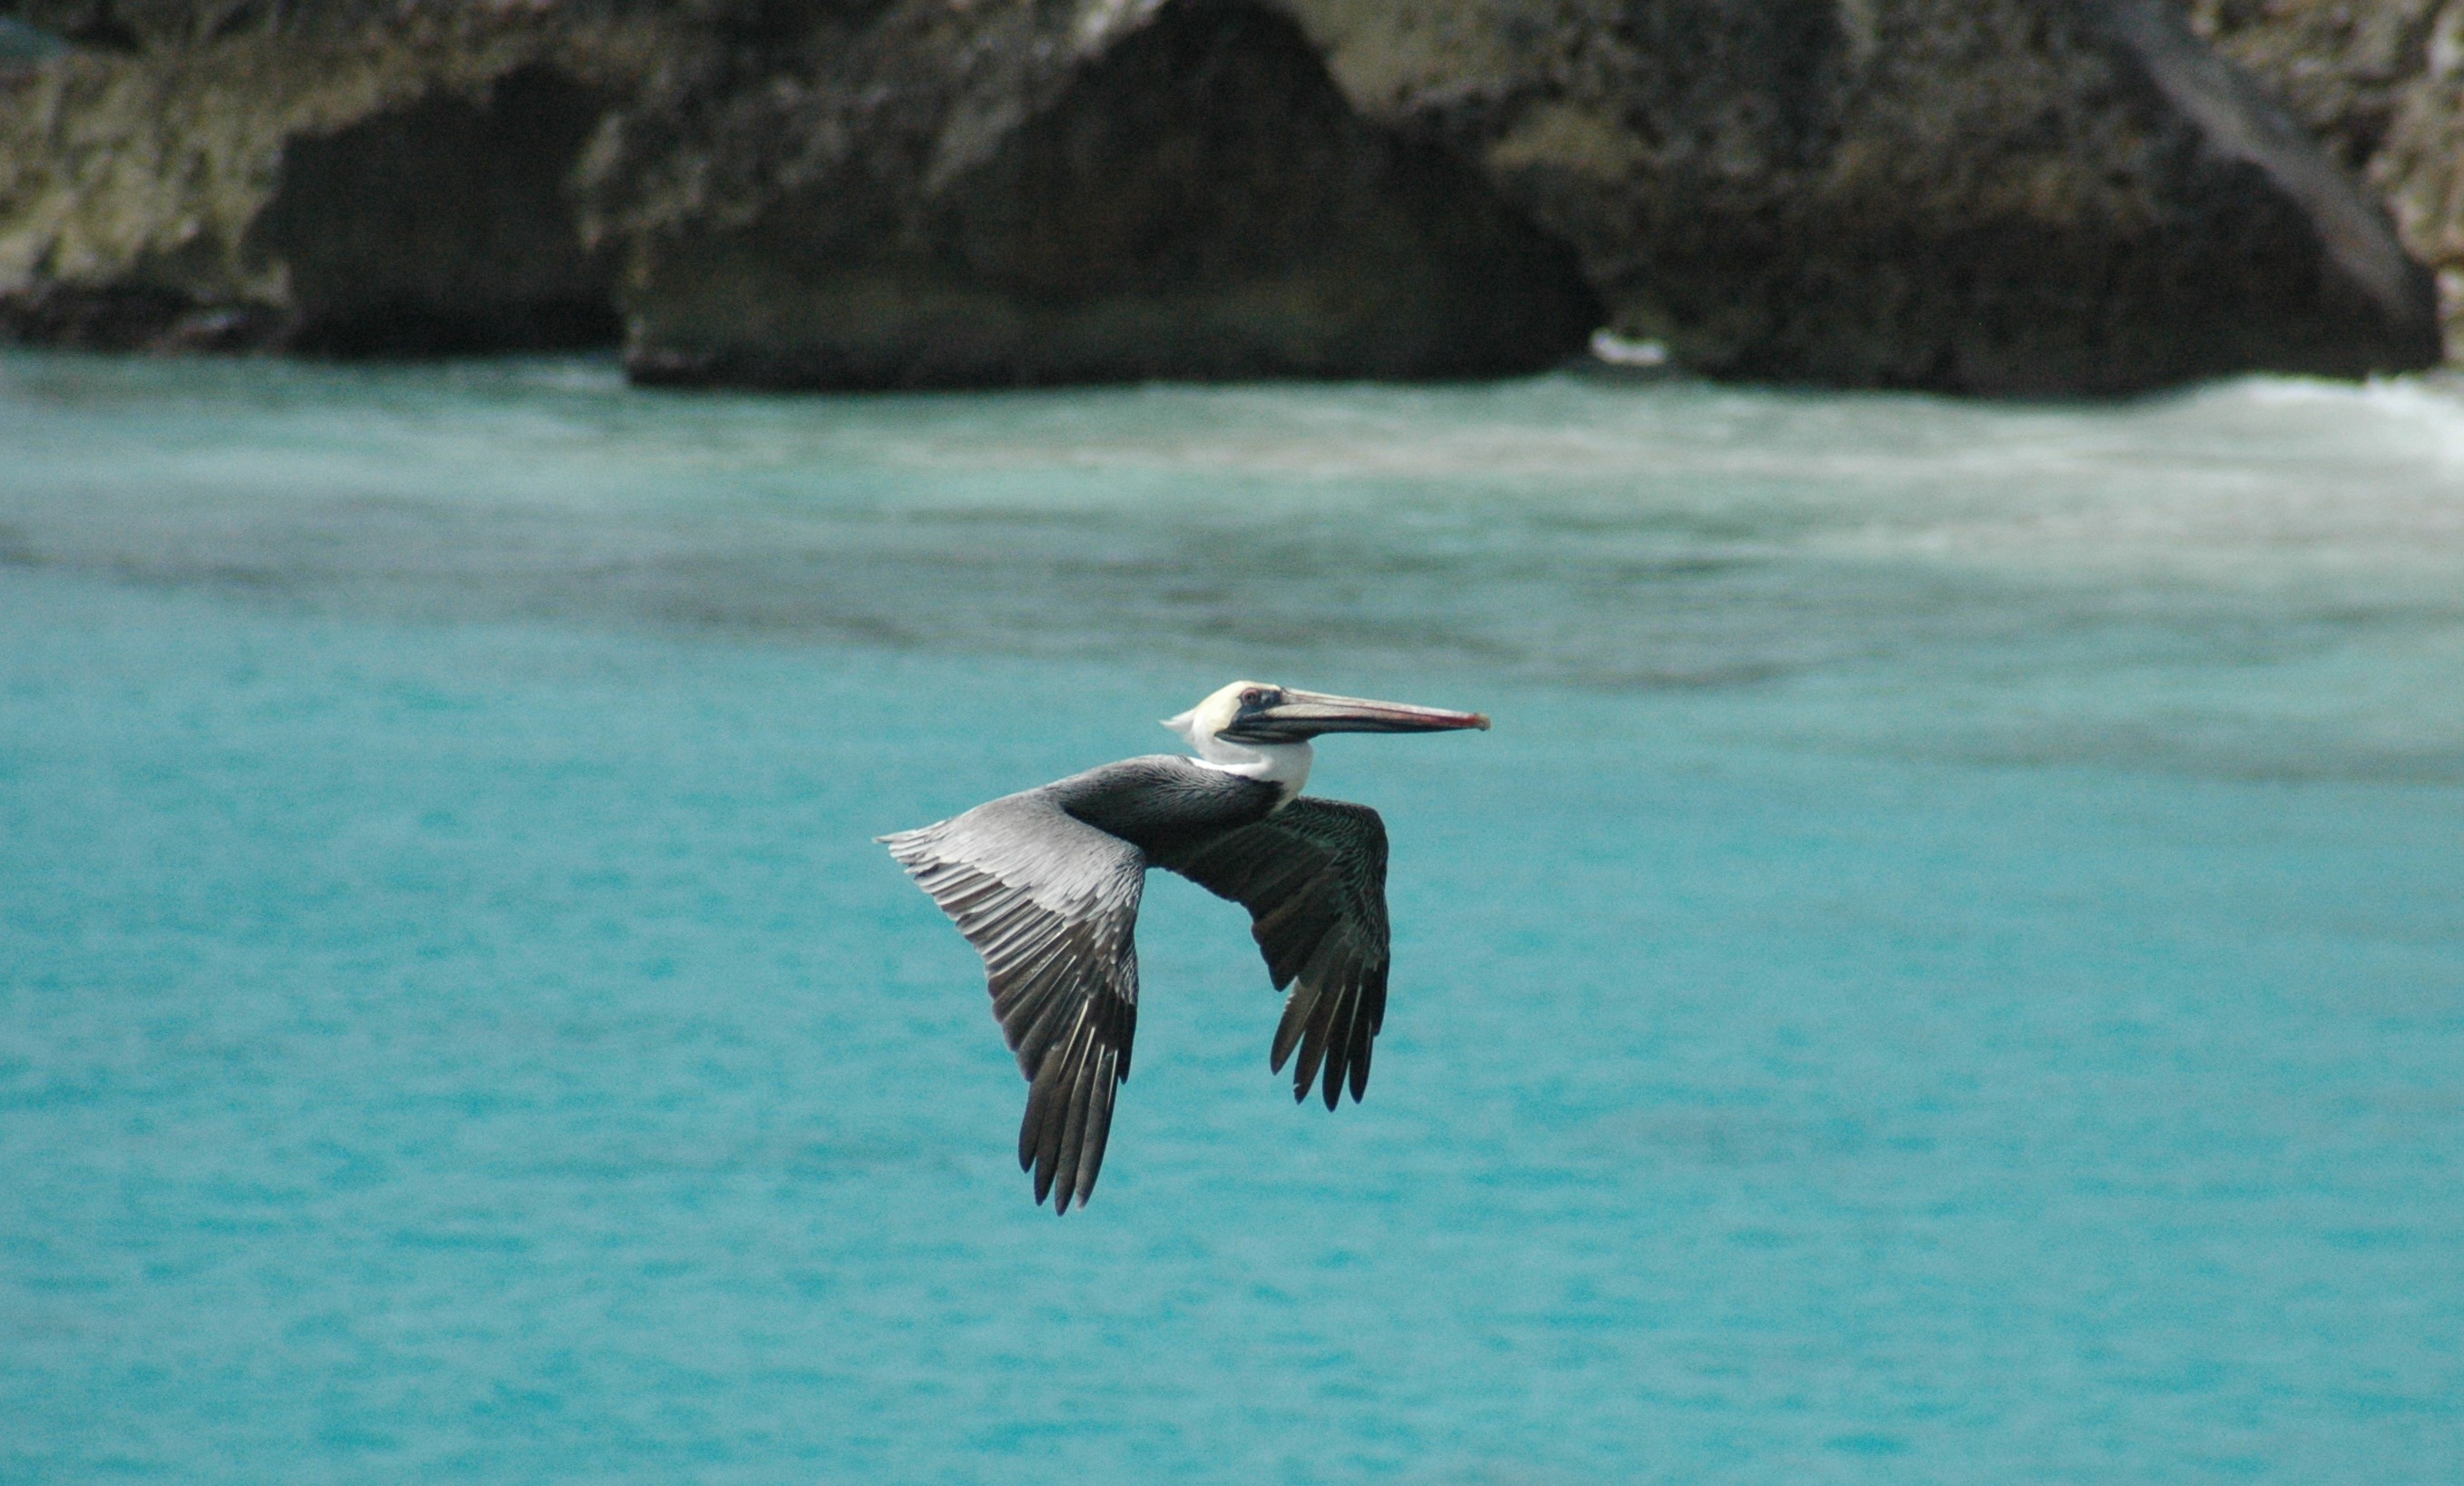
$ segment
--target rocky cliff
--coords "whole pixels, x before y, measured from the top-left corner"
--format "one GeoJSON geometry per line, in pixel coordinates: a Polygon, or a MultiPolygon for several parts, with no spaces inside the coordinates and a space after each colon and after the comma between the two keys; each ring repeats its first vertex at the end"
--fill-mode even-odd
{"type": "MultiPolygon", "coordinates": [[[[621,334],[633,373],[648,381],[876,388],[1166,377],[1484,375],[1550,365],[1605,322],[1711,374],[2014,394],[2116,393],[2253,367],[2350,375],[2435,358],[2431,283],[2346,169],[2355,156],[2317,108],[2328,149],[2157,0],[19,0],[16,18],[66,44],[0,48],[0,322],[24,338],[120,345],[271,345],[346,355],[586,344],[621,334]]],[[[2216,3],[2191,16],[2229,43],[2251,33],[2216,3]]]]}
{"type": "Polygon", "coordinates": [[[659,28],[605,14],[595,25],[553,24],[515,7],[285,7],[79,0],[20,8],[77,48],[42,63],[0,73],[0,314],[24,338],[105,346],[283,346],[326,351],[400,352],[523,347],[602,342],[617,333],[611,283],[604,262],[583,249],[568,190],[573,163],[614,100],[628,95],[656,63],[659,28]]]}
{"type": "Polygon", "coordinates": [[[1641,4],[1453,4],[1440,20],[1405,0],[1295,0],[1350,95],[1371,118],[1449,140],[1541,224],[1575,244],[1621,331],[1666,340],[1685,364],[1720,374],[2007,393],[2119,392],[2251,366],[2345,374],[2422,363],[2435,355],[2428,286],[2371,205],[2282,112],[2191,37],[2177,12],[2154,0],[1838,0],[1739,7],[1700,0],[1641,4]]]}
{"type": "Polygon", "coordinates": [[[1290,19],[1251,4],[1177,0],[1162,5],[965,11],[917,4],[808,33],[788,46],[660,80],[604,136],[581,173],[587,233],[620,257],[630,366],[648,380],[863,388],[1190,377],[1482,375],[1541,367],[1578,349],[1601,314],[1568,248],[1536,228],[1448,148],[1359,118],[1290,19]]]}
{"type": "Polygon", "coordinates": [[[2365,182],[2391,211],[2406,249],[2437,272],[2449,359],[2464,359],[2464,0],[2193,0],[2192,26],[2256,78],[2313,132],[2350,175],[2365,182]]]}

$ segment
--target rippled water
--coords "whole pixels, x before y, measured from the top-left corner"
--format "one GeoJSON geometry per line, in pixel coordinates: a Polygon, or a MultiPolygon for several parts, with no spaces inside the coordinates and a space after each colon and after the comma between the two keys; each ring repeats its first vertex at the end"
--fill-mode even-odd
{"type": "Polygon", "coordinates": [[[2009,407],[1548,378],[1495,387],[1180,388],[837,400],[640,394],[590,362],[369,368],[0,357],[0,1478],[214,1480],[2464,1480],[2464,394],[2434,380],[2360,388],[2264,380],[2122,407],[2009,407]],[[1328,743],[1313,788],[1379,807],[1394,832],[1397,997],[1365,1106],[1296,1109],[1263,1066],[1275,1009],[1236,912],[1176,881],[1150,888],[1139,1057],[1094,1206],[1061,1222],[1031,1208],[1008,1152],[1022,1093],[963,944],[868,838],[1087,765],[1168,744],[1153,722],[1235,673],[1492,711],[1491,735],[1328,743]]]}

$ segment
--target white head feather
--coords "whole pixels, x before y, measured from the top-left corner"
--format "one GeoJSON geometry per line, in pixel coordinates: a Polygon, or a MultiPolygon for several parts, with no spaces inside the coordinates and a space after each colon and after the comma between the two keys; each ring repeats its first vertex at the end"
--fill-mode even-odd
{"type": "Polygon", "coordinates": [[[1162,724],[1181,734],[1202,764],[1223,771],[1276,784],[1287,800],[1299,794],[1308,778],[1314,756],[1309,743],[1246,743],[1231,742],[1219,736],[1240,713],[1242,692],[1253,689],[1273,689],[1265,683],[1241,679],[1219,689],[1189,710],[1165,721],[1162,724]]]}

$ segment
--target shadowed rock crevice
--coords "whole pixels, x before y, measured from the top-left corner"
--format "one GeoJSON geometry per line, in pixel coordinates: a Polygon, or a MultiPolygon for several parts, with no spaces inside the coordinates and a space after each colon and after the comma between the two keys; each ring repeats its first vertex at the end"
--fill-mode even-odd
{"type": "Polygon", "coordinates": [[[2343,0],[2189,0],[2197,28],[2308,126],[2352,177],[2366,181],[2392,213],[2407,249],[2439,277],[2448,359],[2464,361],[2464,0],[2376,0],[2362,6],[2343,0]]]}
{"type": "Polygon", "coordinates": [[[253,225],[245,251],[287,271],[293,311],[282,341],[291,349],[336,356],[421,355],[612,345],[620,335],[608,274],[582,246],[567,186],[577,156],[605,109],[600,94],[536,65],[512,72],[482,93],[434,92],[406,108],[370,117],[337,132],[289,141],[274,195],[253,225]]]}
{"type": "Polygon", "coordinates": [[[864,159],[763,202],[742,226],[715,229],[706,218],[646,236],[625,295],[632,324],[627,365],[641,381],[870,388],[1279,376],[1421,378],[1508,373],[1545,366],[1578,349],[1601,313],[1570,251],[1541,233],[1450,152],[1366,125],[1349,107],[1298,31],[1284,18],[1248,5],[1177,3],[1077,70],[1040,109],[978,130],[972,148],[954,149],[945,124],[934,158],[913,175],[884,183],[864,159]]]}

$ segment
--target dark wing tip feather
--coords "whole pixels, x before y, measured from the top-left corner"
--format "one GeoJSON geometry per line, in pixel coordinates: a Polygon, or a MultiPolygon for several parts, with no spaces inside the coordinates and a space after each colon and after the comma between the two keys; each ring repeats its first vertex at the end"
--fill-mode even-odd
{"type": "Polygon", "coordinates": [[[1349,1084],[1353,1102],[1358,1103],[1365,1095],[1375,1034],[1382,1020],[1383,985],[1375,983],[1383,977],[1372,976],[1373,983],[1362,987],[1361,996],[1362,1004],[1354,1018],[1349,1054],[1349,1084]]]}
{"type": "Polygon", "coordinates": [[[1102,1165],[1119,1086],[1126,1076],[1127,1037],[1133,1018],[1133,1003],[1089,1003],[1066,1035],[1049,1046],[1041,1058],[1021,1126],[1019,1151],[1021,1169],[1031,1172],[1037,1204],[1051,1199],[1057,1215],[1089,1200],[1102,1165]]]}
{"type": "Polygon", "coordinates": [[[1270,1071],[1280,1073],[1286,1062],[1300,1044],[1317,996],[1317,987],[1306,983],[1293,988],[1288,995],[1270,1047],[1270,1071]]]}

